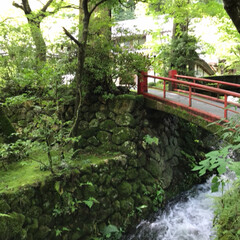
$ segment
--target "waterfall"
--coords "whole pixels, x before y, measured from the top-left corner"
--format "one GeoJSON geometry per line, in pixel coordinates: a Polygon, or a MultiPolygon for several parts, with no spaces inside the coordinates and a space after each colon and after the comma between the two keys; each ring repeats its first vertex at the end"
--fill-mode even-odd
{"type": "Polygon", "coordinates": [[[215,193],[211,193],[211,178],[206,183],[195,186],[190,190],[182,194],[172,201],[168,203],[164,210],[160,210],[149,219],[147,220],[143,220],[136,228],[134,233],[124,236],[122,240],[208,240],[213,239],[214,233],[213,223],[214,213],[214,197],[220,196],[222,194],[220,191],[215,193]]]}

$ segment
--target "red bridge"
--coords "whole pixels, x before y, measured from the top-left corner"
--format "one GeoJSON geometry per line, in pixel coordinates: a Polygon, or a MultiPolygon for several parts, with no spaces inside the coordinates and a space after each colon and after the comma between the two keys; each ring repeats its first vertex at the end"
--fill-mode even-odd
{"type": "MultiPolygon", "coordinates": [[[[223,88],[230,87],[236,89],[240,89],[240,84],[238,84],[222,81],[178,75],[176,70],[171,70],[169,73],[169,77],[163,77],[155,76],[142,72],[142,76],[138,83],[138,94],[142,94],[146,99],[147,104],[151,107],[158,110],[162,110],[182,117],[203,126],[208,122],[214,122],[220,120],[227,123],[229,119],[233,117],[237,119],[238,115],[240,112],[240,105],[238,99],[240,99],[240,93],[223,89],[223,88]],[[160,81],[162,88],[152,87],[148,87],[148,78],[160,81]],[[203,119],[205,123],[202,122],[203,119]]],[[[238,120],[240,123],[240,116],[238,120]]]]}

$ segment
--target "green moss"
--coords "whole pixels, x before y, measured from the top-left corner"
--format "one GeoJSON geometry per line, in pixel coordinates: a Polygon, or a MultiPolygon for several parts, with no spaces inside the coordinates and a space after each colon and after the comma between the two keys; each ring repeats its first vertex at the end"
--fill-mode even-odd
{"type": "Polygon", "coordinates": [[[84,138],[89,138],[96,135],[99,130],[97,127],[93,127],[82,131],[80,131],[80,135],[84,138]]]}
{"type": "Polygon", "coordinates": [[[2,199],[0,199],[0,213],[3,213],[4,214],[9,212],[10,208],[10,207],[6,201],[2,199]]]}
{"type": "Polygon", "coordinates": [[[138,106],[143,104],[144,100],[145,99],[141,96],[128,94],[126,95],[120,95],[114,98],[112,102],[111,100],[110,107],[109,105],[111,111],[117,114],[124,114],[128,112],[129,113],[136,109],[136,105],[138,106]]]}
{"type": "Polygon", "coordinates": [[[142,102],[143,104],[144,100],[144,97],[142,95],[138,95],[134,93],[129,93],[131,94],[124,94],[116,96],[115,99],[119,99],[130,100],[134,100],[138,102],[142,102]]]}
{"type": "Polygon", "coordinates": [[[97,135],[97,139],[102,143],[104,144],[108,143],[111,139],[111,134],[105,131],[99,131],[97,135]]]}
{"type": "Polygon", "coordinates": [[[118,190],[120,197],[122,197],[122,198],[130,196],[132,192],[132,187],[130,183],[123,181],[125,182],[123,182],[119,185],[118,190]]]}
{"type": "Polygon", "coordinates": [[[113,143],[117,144],[121,144],[125,142],[126,141],[131,141],[136,136],[136,132],[132,129],[127,127],[117,127],[113,129],[113,134],[112,139],[113,143]]]}
{"type": "Polygon", "coordinates": [[[146,169],[147,169],[149,173],[151,173],[153,177],[158,178],[161,176],[163,170],[160,164],[155,160],[151,158],[150,158],[146,165],[146,169]]]}
{"type": "MultiPolygon", "coordinates": [[[[43,163],[47,164],[47,154],[42,152],[36,153],[28,159],[21,162],[15,162],[8,165],[8,170],[0,169],[0,193],[9,192],[16,192],[19,188],[23,188],[29,185],[33,185],[40,182],[45,182],[46,178],[51,176],[51,171],[41,171],[39,162],[43,162],[43,163]],[[33,161],[32,159],[36,159],[38,161],[33,161]]],[[[100,152],[98,153],[93,153],[88,154],[84,153],[79,153],[79,156],[77,156],[77,159],[71,162],[71,166],[80,166],[83,170],[91,164],[99,164],[103,163],[109,159],[116,157],[114,156],[119,156],[119,153],[112,153],[104,154],[100,152]]]]}
{"type": "MultiPolygon", "coordinates": [[[[6,171],[2,169],[1,168],[0,175],[0,193],[7,192],[12,192],[18,189],[34,183],[43,181],[46,177],[50,175],[50,171],[41,171],[38,162],[32,161],[28,159],[24,160],[26,161],[20,162],[16,162],[9,165],[8,166],[8,170],[6,171]]],[[[36,156],[36,159],[38,159],[41,161],[46,162],[47,157],[46,154],[41,153],[42,156],[36,156]]]]}
{"type": "Polygon", "coordinates": [[[112,120],[108,120],[110,119],[103,121],[100,125],[100,129],[105,131],[109,131],[112,132],[112,129],[116,127],[116,123],[112,120]]]}
{"type": "Polygon", "coordinates": [[[126,178],[129,180],[133,180],[137,178],[138,177],[138,173],[137,169],[133,168],[131,168],[127,170],[126,173],[126,178]]]}
{"type": "Polygon", "coordinates": [[[0,215],[0,240],[15,239],[22,239],[22,237],[21,237],[24,233],[23,229],[22,228],[25,218],[24,215],[13,212],[13,213],[6,215],[0,215]]]}
{"type": "MultiPolygon", "coordinates": [[[[11,135],[11,134],[16,132],[9,120],[4,113],[2,108],[0,106],[0,131],[2,135],[3,133],[4,138],[7,138],[11,135]]],[[[15,139],[10,139],[10,141],[11,141],[15,139]]],[[[6,140],[8,139],[4,139],[6,140]]]]}
{"type": "Polygon", "coordinates": [[[179,117],[195,124],[209,131],[210,132],[215,133],[222,129],[222,126],[215,124],[209,125],[210,122],[207,121],[203,118],[199,116],[192,115],[185,111],[179,107],[172,107],[157,101],[150,99],[145,99],[145,106],[156,110],[162,111],[175,115],[179,117]]]}
{"type": "Polygon", "coordinates": [[[116,118],[116,123],[121,126],[132,126],[136,125],[135,122],[135,120],[131,114],[127,113],[124,114],[120,115],[119,114],[116,118]]]}
{"type": "Polygon", "coordinates": [[[120,202],[121,208],[121,212],[125,213],[126,214],[130,214],[131,212],[134,208],[134,201],[131,197],[126,199],[125,199],[120,202]]]}
{"type": "Polygon", "coordinates": [[[123,153],[129,156],[134,156],[134,158],[137,154],[137,145],[133,142],[129,141],[125,141],[127,142],[124,142],[124,144],[122,144],[121,148],[120,148],[123,153]]]}

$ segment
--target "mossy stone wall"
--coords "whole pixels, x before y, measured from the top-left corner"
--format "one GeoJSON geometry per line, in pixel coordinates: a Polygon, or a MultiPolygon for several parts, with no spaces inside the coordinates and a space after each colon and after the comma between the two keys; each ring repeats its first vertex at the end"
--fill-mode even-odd
{"type": "MultiPolygon", "coordinates": [[[[200,159],[205,147],[200,139],[203,133],[195,126],[166,113],[145,109],[143,97],[127,96],[121,96],[107,102],[98,98],[96,102],[86,104],[82,108],[79,134],[81,138],[79,142],[79,148],[89,151],[99,150],[121,152],[118,157],[105,160],[98,164],[89,164],[71,171],[60,176],[53,176],[44,182],[40,182],[33,186],[24,187],[15,193],[3,193],[0,197],[0,239],[26,239],[31,240],[46,239],[87,240],[94,236],[101,236],[101,232],[109,223],[127,229],[149,215],[157,207],[164,205],[165,200],[188,188],[200,180],[197,175],[191,171],[192,165],[200,159]],[[158,138],[159,143],[150,144],[143,139],[147,135],[158,138]],[[98,201],[90,208],[88,204],[93,201],[92,197],[98,201]],[[61,231],[61,236],[55,235],[61,231]]],[[[69,106],[64,113],[66,119],[70,117],[73,108],[69,106]]]]}

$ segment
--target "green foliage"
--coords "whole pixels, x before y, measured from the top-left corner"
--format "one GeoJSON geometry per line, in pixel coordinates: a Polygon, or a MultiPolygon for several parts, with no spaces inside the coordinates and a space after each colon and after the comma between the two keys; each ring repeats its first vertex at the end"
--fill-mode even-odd
{"type": "Polygon", "coordinates": [[[20,139],[17,140],[17,141],[9,143],[6,143],[0,144],[0,162],[6,171],[7,169],[7,164],[14,161],[19,161],[26,157],[29,154],[31,146],[31,142],[30,140],[24,141],[20,139]]]}
{"type": "Polygon", "coordinates": [[[101,240],[117,240],[121,238],[122,234],[122,230],[117,228],[115,225],[111,225],[111,224],[107,226],[103,229],[102,233],[103,237],[102,236],[101,240]]]}
{"type": "Polygon", "coordinates": [[[153,200],[153,209],[154,211],[158,211],[159,207],[163,204],[164,198],[164,190],[160,187],[162,186],[154,185],[154,189],[156,190],[155,197],[153,200]]]}
{"type": "Polygon", "coordinates": [[[162,206],[164,199],[165,193],[163,189],[160,185],[156,184],[153,185],[154,192],[152,193],[148,192],[150,191],[145,191],[144,194],[145,195],[150,197],[153,198],[153,209],[154,211],[158,211],[160,206],[162,206]]]}
{"type": "Polygon", "coordinates": [[[71,230],[70,229],[66,227],[63,227],[59,229],[55,229],[56,233],[56,236],[62,236],[62,233],[65,232],[70,232],[71,230]]]}
{"type": "Polygon", "coordinates": [[[66,149],[66,144],[70,144],[76,140],[76,138],[68,138],[69,131],[67,127],[70,122],[63,123],[61,120],[60,121],[55,113],[51,117],[47,115],[39,115],[35,116],[35,120],[34,123],[35,127],[29,131],[28,136],[32,139],[36,139],[32,143],[32,148],[36,151],[43,151],[47,153],[48,159],[48,165],[40,162],[43,166],[45,170],[49,169],[53,173],[55,172],[54,168],[64,163],[67,165],[67,163],[71,158],[71,156],[64,153],[70,149],[66,149]],[[53,153],[57,152],[57,154],[53,153]]]}
{"type": "Polygon", "coordinates": [[[240,195],[239,188],[239,182],[237,182],[231,189],[224,193],[224,195],[216,199],[215,200],[215,215],[214,222],[213,224],[216,231],[216,240],[225,239],[231,239],[235,240],[240,239],[240,231],[239,233],[240,225],[240,218],[239,199],[240,195]]]}
{"type": "Polygon", "coordinates": [[[151,137],[151,136],[147,134],[147,136],[146,134],[143,138],[145,143],[151,145],[152,145],[154,142],[157,146],[159,142],[159,139],[156,137],[151,137]]]}
{"type": "Polygon", "coordinates": [[[148,70],[149,66],[150,66],[150,62],[148,57],[138,53],[133,52],[129,52],[129,51],[125,49],[118,48],[115,50],[119,50],[114,54],[116,68],[115,71],[115,77],[113,78],[120,78],[120,83],[122,84],[126,84],[130,86],[134,86],[136,84],[134,81],[134,75],[139,75],[140,72],[148,70]]]}
{"type": "MultiPolygon", "coordinates": [[[[62,201],[61,204],[59,201],[55,206],[55,207],[53,211],[53,216],[59,216],[70,215],[74,213],[76,211],[80,209],[80,204],[84,204],[85,205],[90,209],[91,209],[93,205],[99,203],[94,197],[89,197],[89,198],[85,200],[81,200],[74,196],[74,193],[65,191],[64,190],[62,186],[60,181],[56,181],[54,187],[56,188],[55,189],[61,197],[62,201]]],[[[92,186],[94,185],[90,182],[86,182],[88,183],[83,183],[79,184],[79,187],[83,187],[92,186]]]]}
{"type": "Polygon", "coordinates": [[[199,48],[198,41],[195,37],[185,33],[180,36],[182,37],[175,38],[171,40],[170,44],[165,43],[160,45],[156,45],[153,51],[159,53],[154,59],[153,64],[155,71],[161,73],[159,74],[167,75],[170,68],[178,69],[178,74],[190,75],[194,75],[194,68],[195,60],[199,59],[197,52],[199,48]],[[163,67],[159,69],[159,65],[163,67]]]}
{"type": "Polygon", "coordinates": [[[87,200],[83,200],[82,202],[88,206],[89,208],[93,208],[92,207],[94,203],[98,203],[100,202],[95,199],[96,198],[91,197],[87,200]]]}
{"type": "Polygon", "coordinates": [[[5,101],[4,105],[8,107],[21,105],[22,104],[26,103],[27,101],[31,101],[35,99],[34,97],[29,97],[26,93],[22,93],[24,94],[8,97],[6,98],[5,101]]]}
{"type": "Polygon", "coordinates": [[[115,20],[116,21],[120,21],[134,19],[135,17],[135,12],[134,14],[135,6],[135,2],[132,0],[128,0],[126,4],[124,5],[119,5],[114,8],[112,14],[115,20]]]}
{"type": "MultiPolygon", "coordinates": [[[[206,159],[200,161],[198,165],[193,168],[193,171],[199,171],[200,176],[204,175],[208,171],[212,171],[216,169],[218,174],[221,175],[225,173],[229,170],[234,171],[238,178],[240,175],[240,163],[234,160],[234,154],[239,151],[240,147],[239,126],[238,128],[239,120],[239,114],[233,118],[229,120],[230,121],[223,126],[225,126],[221,133],[222,140],[227,140],[232,142],[225,142],[225,145],[220,148],[220,149],[212,151],[206,154],[206,159]]],[[[221,182],[223,187],[224,183],[218,176],[213,178],[212,182],[213,186],[212,185],[212,190],[216,191],[221,182]]]]}

